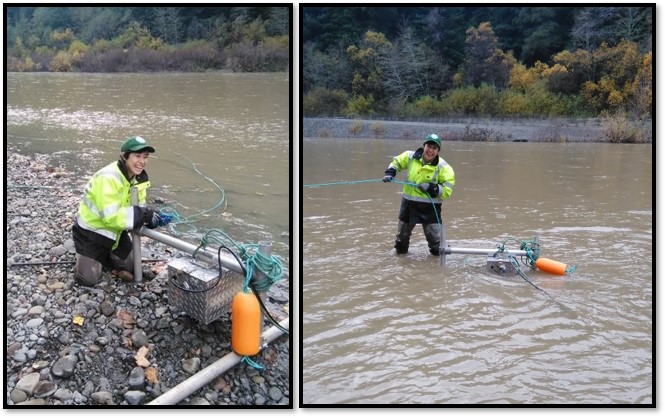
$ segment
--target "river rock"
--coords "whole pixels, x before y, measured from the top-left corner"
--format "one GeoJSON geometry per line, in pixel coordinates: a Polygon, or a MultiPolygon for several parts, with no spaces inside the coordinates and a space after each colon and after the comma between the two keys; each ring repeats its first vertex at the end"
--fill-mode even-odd
{"type": "Polygon", "coordinates": [[[51,381],[45,381],[41,380],[37,385],[33,394],[35,397],[42,398],[47,397],[55,393],[57,389],[57,385],[51,381]]]}
{"type": "Polygon", "coordinates": [[[49,250],[49,255],[57,257],[64,255],[66,252],[67,254],[67,250],[64,246],[60,245],[55,247],[54,247],[49,250]]]}
{"type": "Polygon", "coordinates": [[[108,317],[112,316],[114,314],[115,310],[115,306],[110,302],[105,300],[100,305],[100,309],[102,314],[108,317]]]}
{"type": "Polygon", "coordinates": [[[200,397],[196,397],[192,398],[188,404],[188,405],[195,406],[199,406],[210,405],[209,401],[204,398],[200,397]]]}
{"type": "Polygon", "coordinates": [[[112,393],[111,393],[107,391],[98,391],[100,392],[95,392],[90,395],[91,399],[98,404],[103,405],[114,405],[112,393]]]}
{"type": "Polygon", "coordinates": [[[67,355],[58,359],[51,369],[51,373],[56,377],[67,378],[73,375],[78,358],[73,355],[67,355]]]}
{"type": "Polygon", "coordinates": [[[143,330],[139,329],[133,332],[131,336],[132,343],[134,347],[139,348],[144,346],[148,344],[148,339],[146,334],[143,330]]]}
{"type": "Polygon", "coordinates": [[[144,389],[145,377],[145,373],[143,367],[134,367],[130,373],[128,383],[130,388],[135,389],[144,389]]]}
{"type": "Polygon", "coordinates": [[[32,399],[16,404],[18,406],[38,406],[45,405],[46,401],[44,399],[34,398],[36,399],[32,399]]]}
{"type": "Polygon", "coordinates": [[[28,313],[28,309],[24,308],[19,308],[15,310],[9,315],[13,318],[20,318],[24,316],[28,313]]]}
{"type": "Polygon", "coordinates": [[[281,390],[279,388],[275,387],[271,387],[268,393],[271,398],[275,401],[280,401],[283,395],[281,390]]]}
{"type": "Polygon", "coordinates": [[[34,372],[26,375],[20,379],[17,383],[15,388],[24,392],[29,396],[33,394],[36,387],[39,382],[40,378],[39,373],[34,372]]]}
{"type": "Polygon", "coordinates": [[[32,307],[28,312],[28,315],[31,316],[38,316],[44,313],[45,309],[43,306],[38,306],[40,305],[32,307]]]}
{"type": "Polygon", "coordinates": [[[124,395],[124,399],[131,405],[138,405],[142,404],[146,397],[145,393],[141,391],[132,390],[127,392],[124,395]]]}
{"type": "Polygon", "coordinates": [[[56,398],[60,400],[65,401],[73,398],[73,394],[72,391],[66,388],[58,388],[53,395],[56,398]]]}
{"type": "Polygon", "coordinates": [[[11,391],[10,396],[11,401],[15,404],[17,404],[26,401],[28,398],[28,394],[24,391],[19,389],[15,389],[11,391]]]}
{"type": "Polygon", "coordinates": [[[192,358],[182,360],[182,367],[184,371],[190,374],[196,373],[195,372],[199,369],[201,362],[200,358],[196,357],[192,358]]]}
{"type": "Polygon", "coordinates": [[[29,328],[35,328],[41,326],[44,321],[44,319],[42,318],[33,318],[26,322],[25,326],[29,328]]]}

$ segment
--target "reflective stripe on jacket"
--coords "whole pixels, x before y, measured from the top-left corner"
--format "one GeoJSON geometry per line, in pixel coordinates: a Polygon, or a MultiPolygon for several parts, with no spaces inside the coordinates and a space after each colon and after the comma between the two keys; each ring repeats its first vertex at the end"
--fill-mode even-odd
{"type": "Polygon", "coordinates": [[[416,186],[412,186],[407,184],[403,186],[403,195],[405,199],[420,202],[427,202],[442,203],[443,199],[447,198],[452,194],[455,182],[454,172],[452,168],[444,159],[437,155],[431,164],[424,164],[422,157],[422,148],[415,151],[406,151],[397,156],[395,156],[389,166],[397,171],[407,170],[407,177],[406,182],[418,184],[425,183],[435,183],[440,185],[440,192],[438,197],[430,199],[429,195],[416,186]]]}
{"type": "Polygon", "coordinates": [[[131,230],[135,223],[135,212],[130,200],[130,187],[137,186],[139,206],[145,206],[146,202],[147,188],[151,186],[144,171],[142,174],[145,181],[137,181],[135,176],[130,183],[119,167],[119,162],[114,162],[99,170],[88,182],[78,210],[77,223],[83,228],[108,238],[114,241],[113,249],[117,248],[118,240],[123,230],[131,230]]]}

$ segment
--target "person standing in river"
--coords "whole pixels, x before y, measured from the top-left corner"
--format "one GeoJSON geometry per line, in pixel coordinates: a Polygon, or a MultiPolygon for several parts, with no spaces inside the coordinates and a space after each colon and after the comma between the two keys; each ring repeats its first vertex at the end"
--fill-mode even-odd
{"type": "Polygon", "coordinates": [[[133,248],[128,231],[140,228],[145,225],[151,228],[167,224],[170,220],[167,216],[162,217],[155,211],[146,206],[146,196],[150,183],[145,169],[150,153],[154,153],[155,149],[147,143],[145,139],[139,136],[133,136],[126,139],[121,146],[121,153],[119,159],[96,172],[87,183],[78,211],[77,219],[73,227],[73,236],[76,252],[76,267],[75,278],[78,283],[87,286],[93,286],[101,281],[103,267],[117,271],[117,276],[126,281],[133,281],[133,276],[130,272],[133,268],[133,248]],[[136,187],[138,191],[138,205],[132,205],[130,201],[130,187],[136,187]]]}
{"type": "Polygon", "coordinates": [[[411,234],[416,224],[422,224],[431,255],[440,255],[440,227],[442,200],[451,196],[455,184],[454,169],[442,158],[438,154],[441,147],[441,139],[435,134],[430,134],[426,138],[422,148],[412,151],[406,151],[393,158],[384,174],[383,182],[392,182],[399,171],[407,170],[406,183],[403,188],[403,195],[398,220],[397,234],[394,247],[397,254],[404,254],[408,252],[411,234]]]}

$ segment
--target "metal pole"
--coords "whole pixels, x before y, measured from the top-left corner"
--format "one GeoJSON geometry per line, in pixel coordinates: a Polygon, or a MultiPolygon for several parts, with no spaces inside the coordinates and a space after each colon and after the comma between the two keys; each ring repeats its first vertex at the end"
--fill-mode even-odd
{"type": "Polygon", "coordinates": [[[497,249],[483,249],[461,248],[448,247],[444,249],[444,253],[449,254],[460,254],[483,255],[493,255],[498,253],[502,254],[506,254],[516,256],[526,256],[527,252],[523,250],[505,250],[501,252],[497,249]]]}
{"type": "MultiPolygon", "coordinates": [[[[216,267],[218,263],[218,257],[216,252],[214,253],[204,249],[202,249],[197,246],[165,234],[150,229],[146,227],[142,227],[138,232],[142,235],[192,255],[196,252],[196,258],[214,264],[216,267]]],[[[223,267],[240,274],[244,276],[243,268],[233,256],[227,253],[223,252],[219,255],[219,259],[223,267]]]]}
{"type": "MultiPolygon", "coordinates": [[[[214,379],[234,366],[241,361],[242,357],[234,352],[230,352],[212,364],[147,404],[148,405],[174,405],[204,386],[214,379]]],[[[263,336],[265,341],[262,348],[265,348],[271,342],[284,333],[278,327],[274,326],[265,332],[263,336]]],[[[288,329],[289,325],[289,317],[279,323],[283,328],[288,329]]]]}
{"type": "MultiPolygon", "coordinates": [[[[141,244],[140,237],[139,233],[134,229],[132,232],[133,253],[134,267],[134,280],[138,283],[142,282],[142,272],[141,249],[141,244]]],[[[131,204],[134,206],[138,206],[138,191],[137,187],[130,187],[130,194],[131,204]]]]}
{"type": "MultiPolygon", "coordinates": [[[[268,241],[259,241],[258,252],[262,255],[268,258],[272,255],[272,242],[268,241]]],[[[265,273],[257,270],[252,280],[255,282],[259,281],[265,278],[265,273]]],[[[257,295],[265,305],[265,292],[261,292],[257,295]]],[[[261,309],[260,318],[261,329],[263,329],[264,317],[263,311],[261,309]]]]}
{"type": "Polygon", "coordinates": [[[441,223],[440,230],[440,249],[439,247],[440,255],[440,266],[445,268],[446,264],[446,254],[444,250],[446,246],[446,239],[445,224],[441,223]]]}

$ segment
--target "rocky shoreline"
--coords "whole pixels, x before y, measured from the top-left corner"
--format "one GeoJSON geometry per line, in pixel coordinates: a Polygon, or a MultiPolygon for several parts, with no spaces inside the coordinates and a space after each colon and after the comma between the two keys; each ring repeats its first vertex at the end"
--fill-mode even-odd
{"type": "MultiPolygon", "coordinates": [[[[142,258],[152,260],[143,264],[144,280],[140,282],[125,282],[105,271],[103,282],[94,287],[76,285],[73,276],[75,252],[71,232],[81,193],[88,179],[67,172],[45,155],[26,156],[7,149],[6,160],[6,296],[5,311],[6,335],[5,406],[40,405],[73,407],[81,405],[145,405],[230,352],[230,321],[228,313],[206,326],[169,305],[166,263],[171,259],[185,255],[160,243],[144,238],[142,242],[142,258]]],[[[265,368],[260,370],[241,362],[180,402],[180,405],[235,406],[269,408],[290,408],[291,361],[290,336],[283,334],[251,359],[265,368]]],[[[285,277],[272,286],[265,305],[278,322],[289,317],[289,277],[285,277]]],[[[265,320],[264,330],[272,325],[265,320]]]]}

